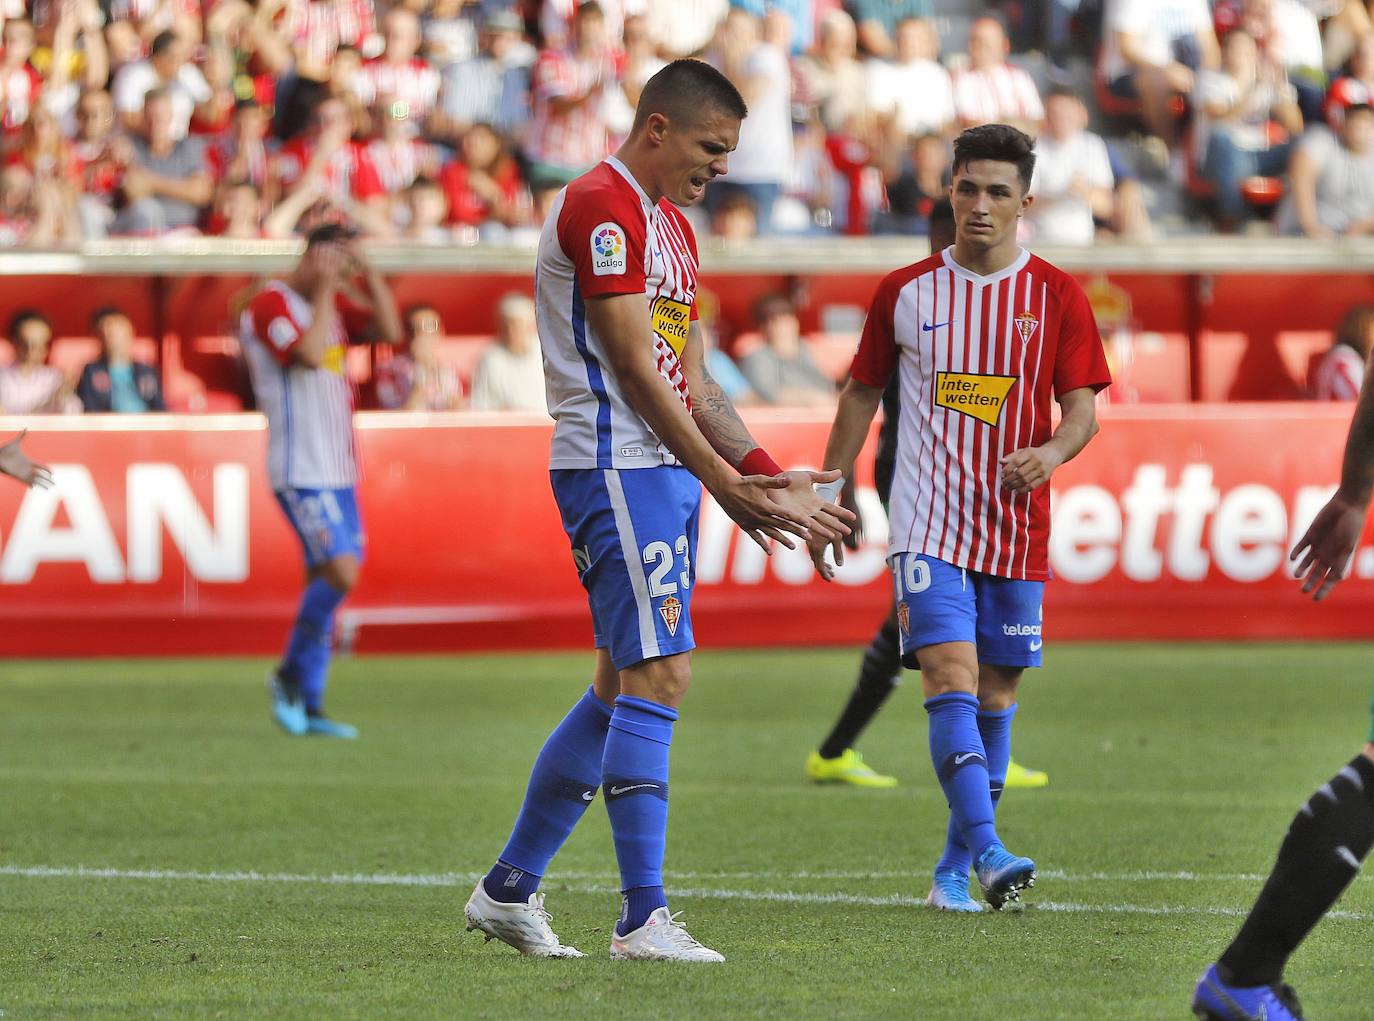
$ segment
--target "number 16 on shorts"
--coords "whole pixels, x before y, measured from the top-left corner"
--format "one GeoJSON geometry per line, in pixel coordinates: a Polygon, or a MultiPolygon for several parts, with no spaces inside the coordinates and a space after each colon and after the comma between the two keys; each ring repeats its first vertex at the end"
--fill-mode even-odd
{"type": "Polygon", "coordinates": [[[915,667],[915,651],[925,646],[953,642],[967,642],[976,645],[979,663],[1014,667],[1036,667],[1041,664],[1042,634],[1041,609],[1043,582],[1004,578],[968,570],[923,554],[899,553],[891,558],[903,659],[908,666],[915,667]]]}

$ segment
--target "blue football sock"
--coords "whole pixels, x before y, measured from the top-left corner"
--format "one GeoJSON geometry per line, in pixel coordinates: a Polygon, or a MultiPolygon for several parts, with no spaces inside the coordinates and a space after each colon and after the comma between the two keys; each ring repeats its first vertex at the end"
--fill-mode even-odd
{"type": "Polygon", "coordinates": [[[621,917],[617,925],[617,934],[624,935],[643,925],[652,912],[667,905],[665,889],[661,886],[631,888],[623,892],[621,917]]]}
{"type": "Polygon", "coordinates": [[[641,698],[621,695],[616,700],[603,760],[603,786],[625,899],[617,932],[622,935],[641,927],[655,908],[666,905],[662,877],[668,806],[669,754],[673,725],[679,715],[675,709],[641,698]]]}
{"type": "Polygon", "coordinates": [[[320,578],[315,578],[306,587],[279,671],[283,678],[299,687],[308,712],[321,712],[329,663],[331,658],[334,613],[347,595],[320,578]]]}
{"type": "MultiPolygon", "coordinates": [[[[1013,705],[1004,711],[979,710],[977,716],[978,727],[986,755],[991,797],[994,812],[1002,794],[1010,758],[1010,733],[1017,706],[1013,705]]],[[[951,815],[945,851],[936,867],[937,871],[949,869],[967,873],[972,865],[972,855],[965,844],[958,826],[951,815]]]]}
{"type": "Polygon", "coordinates": [[[483,882],[488,895],[500,902],[524,902],[534,892],[552,859],[582,817],[600,785],[602,761],[612,710],[589,689],[548,737],[535,762],[517,821],[497,864],[483,882]]]}
{"type": "Polygon", "coordinates": [[[999,842],[993,822],[993,812],[986,755],[979,732],[977,720],[978,704],[974,695],[956,692],[929,698],[924,704],[929,716],[929,737],[932,760],[955,821],[967,847],[973,850],[975,857],[991,844],[999,842]]]}
{"type": "Polygon", "coordinates": [[[494,900],[507,903],[526,903],[539,887],[542,876],[531,873],[503,861],[498,861],[483,879],[483,886],[488,895],[494,900]]]}

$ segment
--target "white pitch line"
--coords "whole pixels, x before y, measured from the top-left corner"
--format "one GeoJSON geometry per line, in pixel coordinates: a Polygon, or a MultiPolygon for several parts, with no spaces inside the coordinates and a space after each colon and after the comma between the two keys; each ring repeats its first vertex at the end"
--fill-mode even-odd
{"type": "MultiPolygon", "coordinates": [[[[0,876],[31,878],[70,878],[127,880],[166,880],[218,883],[268,883],[365,886],[453,887],[476,881],[477,873],[420,874],[360,873],[302,874],[247,871],[188,871],[182,870],[31,866],[0,866],[0,876]]],[[[808,892],[728,889],[709,887],[673,887],[674,897],[800,904],[834,904],[887,907],[924,907],[925,898],[903,894],[868,896],[837,892],[808,892]]],[[[1090,904],[1030,900],[1031,909],[1057,913],[1070,913],[1168,916],[1176,915],[1245,916],[1247,909],[1180,905],[1090,904]]],[[[600,883],[562,883],[554,876],[550,885],[567,893],[617,895],[618,887],[603,877],[600,883]]],[[[1333,911],[1326,917],[1366,922],[1374,920],[1374,913],[1333,911]]]]}

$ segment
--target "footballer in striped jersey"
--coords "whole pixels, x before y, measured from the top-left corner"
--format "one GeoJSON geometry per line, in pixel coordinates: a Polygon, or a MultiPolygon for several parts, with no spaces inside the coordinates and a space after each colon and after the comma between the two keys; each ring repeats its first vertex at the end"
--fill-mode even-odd
{"type": "MultiPolygon", "coordinates": [[[[997,836],[994,813],[1006,776],[1017,689],[1024,669],[1040,665],[1043,642],[1041,596],[1048,571],[1049,480],[1056,467],[1078,454],[1097,431],[1095,397],[1111,380],[1088,300],[1072,278],[1017,245],[1016,223],[1033,200],[1028,193],[1035,157],[1032,139],[1007,124],[970,128],[956,139],[951,194],[956,230],[954,245],[888,276],[878,287],[829,439],[824,466],[850,474],[884,390],[895,374],[899,380],[900,421],[890,503],[890,546],[903,663],[921,669],[933,764],[952,811],[945,851],[935,868],[930,902],[944,910],[981,911],[967,884],[972,867],[989,904],[998,909],[1035,881],[1034,861],[1008,852],[997,836]],[[1063,411],[1058,427],[1051,422],[1052,402],[1063,411]]],[[[813,538],[810,550],[823,577],[833,576],[824,547],[842,561],[843,546],[813,538]]]]}

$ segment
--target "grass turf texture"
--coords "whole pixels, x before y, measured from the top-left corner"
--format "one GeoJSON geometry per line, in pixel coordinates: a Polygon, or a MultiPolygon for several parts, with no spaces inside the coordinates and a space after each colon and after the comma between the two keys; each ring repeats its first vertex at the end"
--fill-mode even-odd
{"type": "MultiPolygon", "coordinates": [[[[1058,646],[1029,680],[1015,738],[1018,759],[1052,773],[1048,791],[1008,793],[998,817],[1007,844],[1038,859],[1043,874],[1025,913],[953,918],[921,908],[946,815],[927,760],[924,717],[914,682],[899,690],[861,745],[871,763],[902,778],[892,792],[813,787],[800,769],[847,693],[858,657],[845,651],[702,653],[674,747],[668,893],[695,933],[729,957],[724,967],[610,963],[605,953],[618,902],[609,831],[599,797],[544,883],[557,932],[590,955],[585,961],[531,961],[461,930],[461,904],[506,837],[538,744],[586,683],[588,656],[348,659],[335,666],[331,708],[363,729],[360,743],[285,738],[268,725],[263,663],[233,660],[9,663],[0,675],[0,1008],[6,1020],[45,1017],[483,1018],[659,1016],[693,1018],[1154,1019],[1184,1017],[1193,980],[1233,934],[1297,806],[1356,750],[1364,734],[1372,648],[1337,645],[1058,646]],[[31,875],[34,866],[193,872],[197,877],[31,875]]],[[[1360,917],[1327,919],[1289,969],[1311,1019],[1367,1019],[1374,986],[1367,961],[1374,881],[1359,879],[1339,907],[1360,917]]]]}

